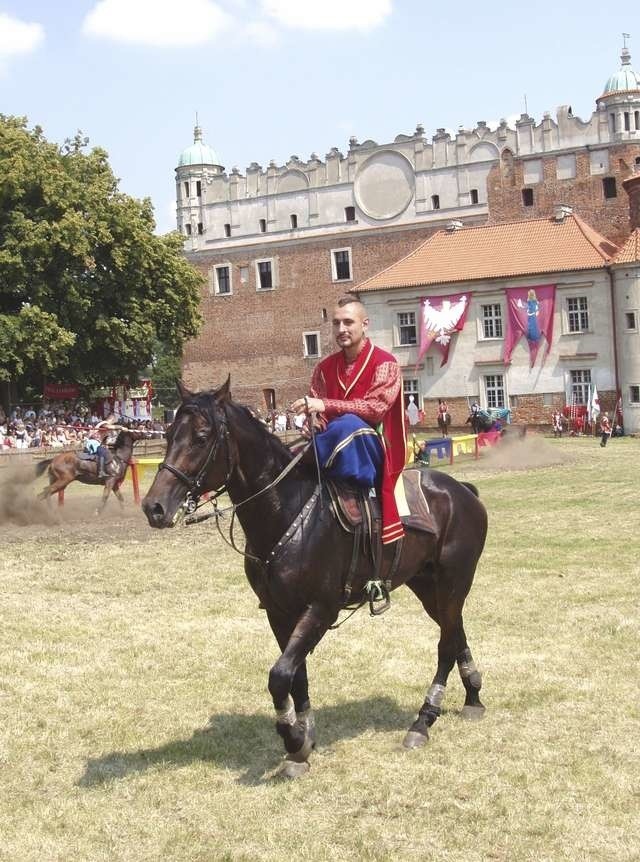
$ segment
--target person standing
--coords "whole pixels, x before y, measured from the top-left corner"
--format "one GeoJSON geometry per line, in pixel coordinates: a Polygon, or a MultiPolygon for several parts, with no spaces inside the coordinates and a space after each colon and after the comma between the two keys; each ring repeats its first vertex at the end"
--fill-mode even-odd
{"type": "Polygon", "coordinates": [[[375,487],[381,494],[382,520],[382,541],[386,544],[399,540],[404,534],[394,495],[395,486],[404,467],[406,454],[401,372],[396,359],[389,353],[373,345],[366,336],[369,320],[363,304],[356,296],[347,294],[338,300],[333,316],[333,332],[339,350],[320,361],[313,372],[309,396],[296,399],[291,407],[296,414],[317,413],[321,430],[314,439],[321,468],[330,477],[343,479],[365,487],[375,487]]]}
{"type": "Polygon", "coordinates": [[[601,447],[605,447],[611,435],[612,430],[610,421],[607,412],[603,412],[600,419],[601,443],[600,442],[601,447]]]}

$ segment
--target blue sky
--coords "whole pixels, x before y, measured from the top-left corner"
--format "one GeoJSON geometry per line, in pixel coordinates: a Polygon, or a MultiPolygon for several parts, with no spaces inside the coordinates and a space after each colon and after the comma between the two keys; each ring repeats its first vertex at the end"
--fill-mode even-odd
{"type": "Polygon", "coordinates": [[[526,94],[529,113],[537,119],[567,103],[582,117],[589,116],[608,76],[618,69],[623,32],[629,32],[633,68],[640,67],[640,11],[614,9],[605,13],[601,0],[561,0],[555,4],[470,2],[436,3],[429,0],[93,0],[0,0],[0,113],[28,116],[30,125],[40,124],[51,141],[61,142],[79,129],[107,151],[123,192],[152,198],[160,232],[174,228],[174,170],[180,151],[191,143],[196,110],[207,141],[228,170],[274,159],[281,165],[294,153],[305,160],[314,150],[322,159],[333,145],[346,152],[350,135],[386,143],[400,133],[410,134],[421,121],[429,137],[438,128],[473,127],[477,120],[495,121],[522,113],[526,94]]]}

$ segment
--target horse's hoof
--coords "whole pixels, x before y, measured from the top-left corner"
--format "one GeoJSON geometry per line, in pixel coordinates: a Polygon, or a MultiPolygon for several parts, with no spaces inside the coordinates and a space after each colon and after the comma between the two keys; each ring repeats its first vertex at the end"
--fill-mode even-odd
{"type": "Polygon", "coordinates": [[[289,779],[294,779],[302,777],[309,772],[310,768],[308,761],[300,761],[292,760],[286,757],[283,762],[279,772],[282,777],[289,779]]]}
{"type": "Polygon", "coordinates": [[[483,719],[485,715],[486,709],[484,706],[480,705],[472,706],[474,705],[465,705],[461,712],[461,716],[464,720],[471,721],[479,721],[483,719]]]}
{"type": "Polygon", "coordinates": [[[288,754],[287,757],[297,762],[305,762],[311,754],[315,745],[315,741],[306,734],[304,743],[298,751],[288,754]]]}
{"type": "Polygon", "coordinates": [[[404,748],[410,750],[424,746],[428,740],[428,733],[423,734],[409,729],[402,743],[404,748]]]}

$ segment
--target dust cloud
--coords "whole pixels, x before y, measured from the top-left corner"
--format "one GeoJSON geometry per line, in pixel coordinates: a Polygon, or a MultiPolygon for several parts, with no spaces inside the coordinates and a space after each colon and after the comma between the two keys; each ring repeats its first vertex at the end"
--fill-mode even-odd
{"type": "Polygon", "coordinates": [[[0,473],[0,525],[11,524],[22,526],[33,524],[41,524],[50,525],[56,522],[55,512],[46,503],[37,499],[37,490],[34,485],[35,473],[33,468],[23,466],[4,468],[0,473]]]}
{"type": "Polygon", "coordinates": [[[497,446],[481,450],[480,462],[484,468],[499,470],[526,470],[546,467],[568,463],[573,458],[567,453],[562,452],[560,448],[551,444],[539,435],[532,434],[525,437],[513,437],[505,436],[497,446]]]}

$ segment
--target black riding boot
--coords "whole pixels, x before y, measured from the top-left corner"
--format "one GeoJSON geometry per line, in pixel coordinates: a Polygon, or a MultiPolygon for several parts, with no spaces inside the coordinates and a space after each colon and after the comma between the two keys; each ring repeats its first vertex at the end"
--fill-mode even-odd
{"type": "Polygon", "coordinates": [[[108,474],[106,473],[105,469],[105,459],[101,456],[98,460],[98,478],[106,478],[108,474]]]}

